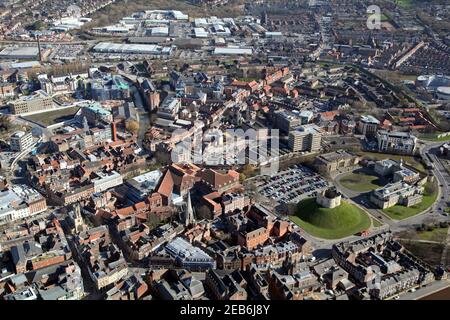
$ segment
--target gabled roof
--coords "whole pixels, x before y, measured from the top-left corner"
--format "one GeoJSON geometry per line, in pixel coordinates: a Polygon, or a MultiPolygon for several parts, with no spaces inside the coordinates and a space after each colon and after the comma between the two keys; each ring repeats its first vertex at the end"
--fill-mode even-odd
{"type": "Polygon", "coordinates": [[[157,187],[157,192],[165,196],[166,197],[170,197],[173,191],[174,183],[171,172],[168,170],[167,170],[158,188],[157,187]]]}
{"type": "Polygon", "coordinates": [[[226,174],[208,168],[199,172],[198,175],[201,179],[204,182],[210,186],[215,189],[217,188],[221,188],[225,186],[234,182],[239,179],[239,173],[233,170],[229,170],[226,174]]]}

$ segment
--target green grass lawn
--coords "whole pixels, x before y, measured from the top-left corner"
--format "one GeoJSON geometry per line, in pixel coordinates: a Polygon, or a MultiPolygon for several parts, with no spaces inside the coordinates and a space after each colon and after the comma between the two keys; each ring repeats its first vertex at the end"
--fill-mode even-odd
{"type": "Polygon", "coordinates": [[[408,8],[412,7],[412,6],[414,2],[413,0],[398,0],[396,1],[398,5],[403,7],[408,8]]]}
{"type": "Polygon", "coordinates": [[[399,161],[399,160],[403,159],[404,163],[411,166],[416,169],[422,172],[426,172],[426,170],[422,163],[421,163],[419,159],[412,156],[402,155],[392,154],[388,154],[373,152],[363,152],[361,151],[356,153],[359,155],[365,157],[372,160],[376,160],[390,159],[399,161]]]}
{"type": "Polygon", "coordinates": [[[73,117],[80,108],[81,107],[68,107],[70,108],[65,108],[58,110],[54,110],[46,112],[25,116],[24,118],[37,122],[45,126],[48,126],[54,124],[72,119],[73,117]]]}
{"type": "Polygon", "coordinates": [[[431,182],[427,182],[424,193],[423,197],[423,201],[419,204],[409,207],[398,205],[382,210],[385,213],[391,218],[395,220],[402,220],[418,214],[430,207],[437,199],[437,187],[435,187],[433,192],[428,192],[426,188],[430,186],[431,182]]]}
{"type": "Polygon", "coordinates": [[[340,183],[346,188],[353,191],[362,192],[367,192],[379,188],[384,185],[380,181],[379,177],[362,173],[350,173],[341,178],[340,183]]]}
{"type": "Polygon", "coordinates": [[[445,136],[440,138],[438,137],[439,133],[436,133],[432,134],[422,134],[418,137],[422,140],[437,142],[443,142],[450,141],[450,135],[445,136]]]}
{"type": "Polygon", "coordinates": [[[416,238],[420,240],[432,241],[441,242],[446,240],[447,236],[448,228],[435,228],[434,230],[430,231],[423,231],[417,232],[417,236],[416,238]]]}
{"type": "Polygon", "coordinates": [[[379,227],[383,225],[383,223],[376,219],[372,219],[372,223],[374,227],[379,227]]]}
{"type": "Polygon", "coordinates": [[[381,16],[381,21],[384,22],[389,20],[389,17],[385,14],[382,13],[381,16]]]}
{"type": "Polygon", "coordinates": [[[369,228],[370,226],[370,219],[367,214],[357,207],[343,201],[340,206],[333,209],[321,208],[316,202],[316,198],[309,198],[301,201],[297,206],[297,210],[296,215],[290,217],[291,220],[300,227],[313,236],[326,239],[337,239],[347,237],[369,228]]]}

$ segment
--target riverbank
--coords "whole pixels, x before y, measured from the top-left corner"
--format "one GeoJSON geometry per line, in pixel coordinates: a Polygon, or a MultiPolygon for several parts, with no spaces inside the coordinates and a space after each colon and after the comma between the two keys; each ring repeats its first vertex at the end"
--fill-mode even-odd
{"type": "Polygon", "coordinates": [[[427,286],[417,287],[415,291],[413,292],[410,291],[399,294],[399,300],[450,300],[450,280],[441,280],[439,281],[435,281],[426,285],[427,286]]]}
{"type": "Polygon", "coordinates": [[[450,287],[447,287],[447,288],[431,294],[420,299],[418,300],[450,300],[450,287]]]}

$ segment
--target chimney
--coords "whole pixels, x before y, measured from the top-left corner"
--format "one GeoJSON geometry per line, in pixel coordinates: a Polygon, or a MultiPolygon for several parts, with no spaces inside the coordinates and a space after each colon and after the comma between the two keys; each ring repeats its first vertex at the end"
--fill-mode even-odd
{"type": "Polygon", "coordinates": [[[42,62],[42,57],[40,44],[39,35],[36,35],[38,48],[39,62],[42,62]]]}
{"type": "Polygon", "coordinates": [[[114,121],[111,123],[112,131],[112,135],[113,141],[117,141],[117,132],[116,123],[114,121]]]}

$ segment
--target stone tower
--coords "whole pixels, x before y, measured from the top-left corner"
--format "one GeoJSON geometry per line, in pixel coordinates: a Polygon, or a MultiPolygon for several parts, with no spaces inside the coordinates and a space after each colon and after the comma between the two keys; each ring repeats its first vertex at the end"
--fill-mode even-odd
{"type": "Polygon", "coordinates": [[[73,206],[73,210],[75,217],[74,216],[75,232],[77,233],[85,231],[86,227],[83,218],[81,214],[81,207],[79,203],[77,203],[73,206]]]}
{"type": "Polygon", "coordinates": [[[187,226],[194,223],[195,222],[194,211],[191,200],[190,192],[188,192],[187,197],[186,205],[185,218],[185,226],[187,226]]]}

